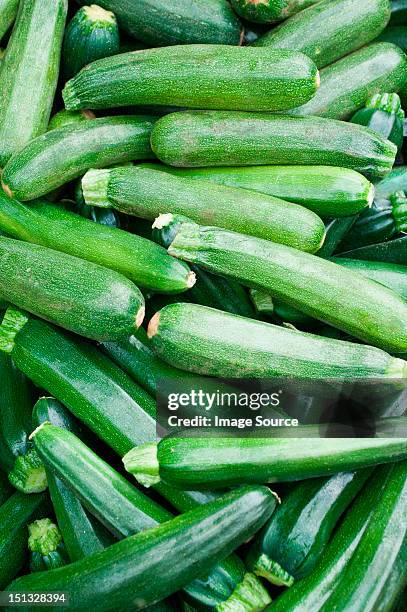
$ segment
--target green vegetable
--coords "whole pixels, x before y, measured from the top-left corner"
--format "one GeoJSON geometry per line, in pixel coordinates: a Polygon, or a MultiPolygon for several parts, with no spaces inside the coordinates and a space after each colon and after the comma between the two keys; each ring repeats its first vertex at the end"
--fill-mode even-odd
{"type": "MultiPolygon", "coordinates": [[[[255,192],[176,176],[145,167],[134,166],[129,168],[119,168],[108,170],[90,170],[82,180],[82,187],[85,200],[88,205],[113,207],[122,212],[151,220],[159,216],[161,212],[185,215],[200,223],[208,222],[230,229],[292,246],[303,251],[316,252],[323,242],[325,231],[324,224],[315,213],[297,205],[255,192]]],[[[169,221],[167,213],[154,222],[157,227],[169,221]]]]}
{"type": "Polygon", "coordinates": [[[394,44],[399,47],[406,53],[407,47],[407,28],[404,24],[399,26],[390,26],[386,27],[378,37],[377,40],[387,42],[394,44]]]}
{"type": "Polygon", "coordinates": [[[57,568],[66,565],[68,560],[61,534],[57,526],[48,518],[43,518],[35,521],[28,526],[29,537],[28,540],[28,546],[30,553],[30,570],[33,572],[43,571],[57,568]]]}
{"type": "Polygon", "coordinates": [[[38,591],[65,591],[69,597],[69,608],[73,610],[96,607],[102,612],[114,609],[124,609],[131,600],[133,608],[140,609],[160,600],[181,588],[200,575],[205,575],[212,567],[255,533],[268,519],[275,507],[275,498],[271,491],[263,487],[242,487],[161,525],[126,539],[97,554],[60,569],[22,577],[15,581],[8,587],[9,591],[27,592],[38,591]],[[209,526],[212,535],[208,539],[209,526]],[[101,580],[104,588],[100,589],[101,580]]]}
{"type": "Polygon", "coordinates": [[[348,259],[344,257],[335,257],[330,260],[344,267],[355,271],[393,290],[407,300],[407,265],[394,264],[385,262],[367,261],[360,259],[348,259]]]}
{"type": "Polygon", "coordinates": [[[407,0],[391,0],[391,13],[390,24],[392,25],[407,24],[407,0]]]}
{"type": "Polygon", "coordinates": [[[10,497],[13,492],[13,488],[12,488],[6,475],[6,474],[1,471],[0,472],[0,506],[10,497]]]}
{"type": "Polygon", "coordinates": [[[380,134],[385,138],[393,142],[400,150],[403,140],[403,125],[405,114],[401,106],[400,99],[397,94],[386,94],[377,94],[368,100],[364,109],[360,110],[352,117],[351,122],[366,126],[380,134]]]}
{"type": "Polygon", "coordinates": [[[0,41],[13,23],[16,17],[18,10],[19,0],[0,0],[0,41]]]}
{"type": "Polygon", "coordinates": [[[387,176],[375,185],[375,202],[379,207],[383,207],[390,202],[390,196],[397,192],[403,191],[407,191],[407,166],[397,166],[387,176]]]}
{"type": "Polygon", "coordinates": [[[151,141],[153,150],[159,159],[167,164],[184,167],[238,165],[325,165],[351,168],[368,176],[379,178],[391,170],[396,154],[395,146],[365,127],[316,117],[295,117],[249,113],[233,113],[218,111],[190,111],[170,114],[158,120],[152,132],[151,141]]]}
{"type": "Polygon", "coordinates": [[[95,168],[136,159],[148,159],[153,157],[149,140],[154,118],[147,116],[117,116],[97,119],[69,125],[50,131],[35,139],[13,157],[4,170],[2,177],[3,187],[7,194],[22,200],[29,200],[39,197],[80,176],[90,168],[95,168]]]}
{"type": "Polygon", "coordinates": [[[0,116],[0,164],[3,168],[9,158],[31,140],[46,131],[51,111],[58,77],[61,46],[67,10],[67,0],[21,0],[17,20],[7,47],[7,52],[2,62],[2,77],[0,83],[0,97],[1,101],[0,116]]]}
{"type": "Polygon", "coordinates": [[[68,24],[65,31],[62,53],[62,71],[65,81],[73,77],[86,65],[96,60],[120,53],[120,39],[118,25],[114,14],[94,4],[79,9],[68,24]]]}
{"type": "Polygon", "coordinates": [[[357,214],[352,216],[343,218],[334,218],[326,222],[326,239],[318,254],[321,257],[328,258],[335,253],[339,244],[351,229],[359,216],[357,214]]]}
{"type": "Polygon", "coordinates": [[[387,288],[383,287],[353,271],[316,256],[300,252],[289,247],[252,237],[243,237],[236,233],[211,227],[204,227],[193,224],[183,224],[169,250],[170,254],[184,259],[215,273],[232,277],[248,286],[266,289],[275,297],[311,316],[342,330],[366,342],[392,352],[405,352],[407,347],[407,305],[403,299],[387,288]]]}
{"type": "Polygon", "coordinates": [[[350,251],[345,252],[338,254],[338,257],[343,257],[355,259],[361,259],[398,264],[406,264],[407,260],[407,236],[403,236],[389,241],[363,247],[350,251]]]}
{"type": "Polygon", "coordinates": [[[171,105],[202,109],[214,109],[264,111],[290,109],[305,103],[314,95],[319,85],[319,75],[315,64],[304,55],[288,50],[260,49],[222,45],[181,45],[144,50],[122,54],[94,62],[66,84],[63,94],[65,105],[68,110],[108,108],[144,104],[171,105]]]}
{"type": "Polygon", "coordinates": [[[268,23],[281,21],[316,3],[319,0],[232,0],[232,5],[237,13],[243,18],[250,22],[261,23],[268,23]]]}
{"type": "Polygon", "coordinates": [[[361,47],[375,38],[386,26],[390,17],[390,8],[388,0],[324,0],[300,12],[256,41],[253,46],[271,46],[275,48],[295,49],[304,53],[316,62],[319,67],[323,67],[361,47]]]}
{"type": "Polygon", "coordinates": [[[81,123],[90,119],[95,119],[95,116],[93,112],[89,110],[75,111],[68,111],[63,109],[52,116],[48,125],[48,131],[56,129],[69,125],[81,123]]]}

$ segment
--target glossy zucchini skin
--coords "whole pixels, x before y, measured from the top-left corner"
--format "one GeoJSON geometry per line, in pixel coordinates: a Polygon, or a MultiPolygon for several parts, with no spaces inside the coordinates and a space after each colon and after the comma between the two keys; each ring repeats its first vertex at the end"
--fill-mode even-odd
{"type": "Polygon", "coordinates": [[[250,22],[265,24],[282,21],[316,3],[319,0],[264,0],[260,2],[256,0],[232,0],[232,5],[238,15],[250,22]]]}
{"type": "Polygon", "coordinates": [[[389,42],[398,46],[405,52],[407,49],[407,29],[406,25],[402,25],[394,26],[390,25],[384,29],[377,39],[379,41],[389,42]]]}
{"type": "Polygon", "coordinates": [[[365,127],[316,117],[292,117],[279,115],[247,113],[229,113],[225,111],[186,111],[165,116],[156,123],[151,136],[152,149],[159,159],[169,165],[181,167],[211,166],[284,165],[323,165],[344,167],[355,170],[371,178],[380,178],[390,171],[395,159],[396,147],[365,127]],[[348,147],[351,139],[354,147],[348,147]]]}
{"type": "Polygon", "coordinates": [[[403,297],[407,301],[407,265],[394,264],[385,262],[366,261],[361,259],[350,259],[343,257],[335,257],[330,260],[344,267],[355,271],[391,289],[403,297]]]}
{"type": "Polygon", "coordinates": [[[65,85],[63,96],[66,109],[73,110],[88,108],[95,109],[147,104],[172,105],[191,108],[257,111],[270,111],[290,109],[305,103],[316,94],[319,83],[319,75],[315,64],[305,55],[289,50],[260,49],[223,45],[181,45],[143,50],[121,54],[94,62],[65,85]]]}
{"type": "Polygon", "coordinates": [[[3,76],[0,85],[0,97],[2,101],[0,112],[0,166],[4,166],[13,153],[20,149],[32,139],[46,131],[51,111],[59,72],[60,53],[67,10],[67,0],[21,0],[15,26],[2,65],[3,76]],[[41,48],[41,53],[36,52],[41,48]]]}
{"type": "Polygon", "coordinates": [[[391,12],[390,25],[403,25],[407,24],[407,4],[406,0],[391,0],[391,12]]]}
{"type": "Polygon", "coordinates": [[[181,588],[200,575],[205,575],[212,566],[253,535],[268,519],[275,507],[275,496],[265,487],[243,487],[157,527],[128,538],[97,554],[58,570],[21,578],[10,585],[9,589],[27,592],[42,590],[66,590],[70,598],[70,609],[75,610],[96,606],[103,611],[122,609],[131,601],[134,608],[139,609],[160,600],[181,588]],[[210,524],[214,537],[208,540],[207,533],[210,524]],[[156,547],[160,548],[162,556],[150,553],[156,547]],[[198,544],[185,550],[186,542],[198,544]],[[102,595],[99,587],[102,579],[105,585],[102,595]],[[167,562],[162,570],[162,557],[167,562]],[[156,579],[160,567],[160,580],[156,579]]]}
{"type": "Polygon", "coordinates": [[[312,59],[321,68],[334,62],[340,58],[361,47],[372,40],[384,29],[390,18],[390,6],[388,0],[360,0],[356,3],[352,0],[323,0],[299,13],[291,18],[256,41],[253,46],[271,46],[275,48],[282,48],[295,49],[304,53],[312,59]]]}
{"type": "Polygon", "coordinates": [[[304,206],[322,217],[341,217],[356,214],[372,204],[374,189],[370,182],[360,174],[350,169],[327,166],[258,166],[236,167],[196,168],[177,168],[170,166],[151,164],[141,164],[142,167],[156,168],[175,175],[187,178],[214,182],[222,185],[252,190],[304,206]]]}
{"type": "Polygon", "coordinates": [[[363,107],[367,99],[374,95],[389,92],[394,92],[398,93],[402,91],[407,77],[407,59],[403,51],[393,43],[379,42],[367,46],[332,64],[321,71],[321,85],[315,97],[304,105],[291,111],[290,114],[303,116],[310,115],[342,120],[347,120],[359,109],[363,107]]]}
{"type": "Polygon", "coordinates": [[[17,15],[18,10],[19,0],[0,0],[0,41],[13,23],[17,15]]]}
{"type": "Polygon", "coordinates": [[[326,222],[326,237],[323,245],[318,254],[321,257],[327,258],[333,255],[337,251],[338,246],[356,222],[358,215],[353,215],[353,216],[341,218],[335,218],[331,219],[326,222]]]}
{"type": "Polygon", "coordinates": [[[129,116],[101,118],[65,126],[48,132],[33,140],[10,160],[2,175],[2,183],[6,193],[24,201],[39,197],[82,175],[91,167],[96,168],[137,159],[150,159],[154,157],[150,147],[150,134],[155,118],[148,116],[129,116]]]}
{"type": "Polygon", "coordinates": [[[351,119],[351,122],[366,126],[382,135],[384,137],[392,142],[400,149],[403,141],[403,123],[405,118],[405,114],[401,106],[399,95],[386,93],[384,94],[377,94],[368,100],[364,109],[358,110],[351,119]]]}
{"type": "Polygon", "coordinates": [[[343,257],[355,259],[360,259],[406,265],[407,259],[407,236],[403,236],[389,241],[363,247],[350,251],[342,252],[338,254],[339,257],[343,257]]]}
{"type": "Polygon", "coordinates": [[[144,288],[162,293],[178,293],[188,289],[195,278],[185,264],[174,261],[163,248],[144,238],[119,229],[100,224],[68,211],[60,205],[54,205],[45,201],[37,201],[26,205],[8,197],[4,192],[0,192],[0,228],[11,237],[47,247],[94,263],[116,271],[144,288]]]}
{"type": "Polygon", "coordinates": [[[145,167],[134,167],[89,171],[82,180],[82,187],[86,203],[90,205],[107,205],[127,214],[153,220],[163,212],[184,215],[199,223],[207,223],[289,245],[302,251],[316,252],[324,241],[325,228],[321,219],[314,213],[298,205],[256,192],[216,184],[205,181],[192,180],[145,167]]]}
{"type": "Polygon", "coordinates": [[[81,123],[90,119],[95,119],[95,116],[93,112],[89,110],[77,111],[67,111],[66,109],[62,109],[52,116],[49,122],[48,127],[48,131],[66,126],[67,125],[81,123]]]}
{"type": "Polygon", "coordinates": [[[85,260],[41,246],[0,236],[0,258],[2,262],[0,277],[0,291],[3,297],[12,303],[62,327],[84,336],[97,340],[113,340],[131,333],[140,325],[144,316],[144,299],[139,289],[133,283],[117,272],[85,260]]]}
{"type": "Polygon", "coordinates": [[[206,228],[192,224],[185,224],[178,233],[169,250],[170,254],[202,266],[212,272],[232,277],[246,285],[266,289],[275,297],[311,316],[331,325],[379,348],[393,352],[404,352],[407,346],[406,303],[400,296],[353,271],[345,269],[322,258],[299,252],[289,247],[251,237],[243,238],[236,233],[214,228],[206,228]]]}
{"type": "Polygon", "coordinates": [[[86,65],[96,60],[120,53],[120,36],[116,17],[112,12],[106,11],[98,5],[81,7],[66,26],[62,50],[62,71],[65,82],[76,74],[86,65]]]}

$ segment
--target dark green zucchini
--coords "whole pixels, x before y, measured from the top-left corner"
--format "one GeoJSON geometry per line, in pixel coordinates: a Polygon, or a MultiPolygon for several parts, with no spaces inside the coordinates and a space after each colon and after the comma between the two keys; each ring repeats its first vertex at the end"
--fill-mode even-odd
{"type": "Polygon", "coordinates": [[[93,61],[120,53],[120,39],[117,21],[113,13],[94,4],[90,6],[85,6],[78,10],[66,26],[62,50],[61,68],[65,82],[75,75],[85,66],[93,61]]]}
{"type": "Polygon", "coordinates": [[[382,208],[389,204],[390,200],[390,196],[397,192],[403,191],[407,191],[407,166],[397,166],[388,175],[375,185],[375,195],[374,200],[377,205],[382,208]]]}
{"type": "Polygon", "coordinates": [[[28,526],[29,537],[28,540],[28,548],[30,552],[30,568],[31,572],[36,572],[49,570],[64,566],[68,563],[68,558],[61,534],[57,526],[48,518],[43,518],[35,521],[28,526]]]}
{"type": "Polygon", "coordinates": [[[15,26],[7,47],[7,52],[2,62],[2,78],[0,84],[0,97],[1,101],[0,116],[0,166],[4,167],[9,158],[31,140],[46,131],[53,103],[58,78],[61,47],[68,4],[67,0],[21,0],[15,26]]]}
{"type": "Polygon", "coordinates": [[[405,53],[407,50],[407,29],[406,25],[394,26],[390,25],[383,30],[376,40],[381,41],[388,42],[396,45],[402,49],[405,53]]]}
{"type": "Polygon", "coordinates": [[[17,15],[19,2],[21,0],[0,0],[0,41],[1,41],[6,32],[7,32],[13,23],[17,15]]]}
{"type": "Polygon", "coordinates": [[[319,0],[260,0],[232,0],[232,5],[238,15],[250,22],[265,24],[282,21],[316,3],[319,0]]]}
{"type": "Polygon", "coordinates": [[[407,0],[391,0],[391,12],[390,25],[407,25],[407,0]]]}
{"type": "Polygon", "coordinates": [[[335,257],[330,260],[344,267],[355,271],[391,289],[407,300],[407,265],[400,265],[383,262],[367,261],[359,259],[350,259],[343,257],[335,257]]]}
{"type": "Polygon", "coordinates": [[[289,114],[300,115],[315,115],[335,119],[348,119],[359,109],[363,107],[367,100],[374,95],[389,92],[401,93],[407,78],[407,58],[403,51],[394,44],[383,42],[378,42],[367,46],[332,64],[321,71],[321,84],[319,90],[312,100],[297,109],[292,110],[289,114]]]}
{"type": "Polygon", "coordinates": [[[397,147],[363,126],[315,117],[294,117],[253,113],[231,113],[224,111],[188,111],[168,115],[158,120],[152,132],[151,141],[153,152],[166,164],[183,167],[236,165],[322,165],[337,166],[354,169],[369,177],[379,178],[391,171],[395,158],[397,147]],[[350,140],[353,146],[349,147],[350,140]]]}
{"type": "Polygon", "coordinates": [[[126,608],[131,600],[134,609],[143,608],[177,591],[199,576],[207,574],[211,568],[254,534],[267,521],[274,509],[276,501],[272,492],[264,487],[242,487],[156,527],[126,539],[97,554],[60,569],[23,577],[13,582],[8,588],[9,592],[56,591],[65,591],[69,597],[69,610],[81,610],[96,607],[102,612],[126,608]],[[105,588],[100,589],[101,580],[105,588]],[[212,537],[208,538],[209,527],[212,537]],[[189,546],[192,538],[194,546],[189,546]]]}
{"type": "Polygon", "coordinates": [[[14,490],[13,489],[10,484],[6,474],[4,472],[0,471],[0,506],[10,497],[14,490]]]}
{"type": "Polygon", "coordinates": [[[96,223],[68,211],[59,205],[54,205],[44,201],[37,201],[26,205],[8,197],[0,190],[0,227],[8,236],[41,245],[100,265],[120,273],[138,285],[157,292],[174,293],[184,291],[191,287],[194,281],[194,275],[185,264],[173,260],[163,248],[146,239],[124,231],[96,223]]]}
{"type": "Polygon", "coordinates": [[[153,155],[150,146],[150,134],[155,118],[148,116],[129,116],[101,118],[68,125],[52,130],[33,140],[10,160],[2,175],[2,185],[7,194],[24,201],[39,197],[82,175],[90,168],[95,168],[138,159],[152,159],[153,155]]]}
{"type": "Polygon", "coordinates": [[[407,264],[407,236],[403,236],[389,241],[363,247],[350,251],[339,253],[337,257],[343,257],[355,259],[360,259],[399,264],[407,264]]]}
{"type": "Polygon", "coordinates": [[[56,129],[69,125],[81,123],[90,119],[95,119],[95,116],[93,112],[89,110],[75,111],[68,111],[63,109],[52,116],[48,125],[48,131],[56,129]]]}
{"type": "Polygon", "coordinates": [[[372,40],[384,29],[390,18],[390,8],[388,0],[324,0],[298,13],[256,41],[253,46],[271,46],[275,48],[295,49],[304,53],[315,61],[319,68],[331,64],[340,58],[361,47],[372,40]]]}
{"type": "MultiPolygon", "coordinates": [[[[235,188],[204,181],[192,180],[145,167],[135,166],[127,168],[118,168],[107,170],[91,170],[82,178],[82,188],[86,203],[93,206],[112,207],[124,213],[152,220],[156,219],[155,224],[159,227],[161,221],[157,218],[162,212],[183,215],[201,224],[208,223],[288,245],[303,251],[316,252],[324,241],[325,228],[321,219],[314,213],[298,205],[252,191],[235,188]]],[[[167,223],[168,214],[163,216],[163,222],[167,223]]]]}
{"type": "Polygon", "coordinates": [[[358,218],[358,214],[343,218],[334,218],[326,222],[326,237],[323,245],[318,253],[319,257],[329,257],[335,253],[340,243],[351,229],[358,218]]]}
{"type": "Polygon", "coordinates": [[[401,106],[400,97],[396,94],[391,94],[386,93],[382,94],[377,94],[368,100],[364,108],[356,112],[353,116],[350,121],[370,128],[377,132],[392,142],[400,149],[403,141],[403,126],[405,114],[401,106]]]}

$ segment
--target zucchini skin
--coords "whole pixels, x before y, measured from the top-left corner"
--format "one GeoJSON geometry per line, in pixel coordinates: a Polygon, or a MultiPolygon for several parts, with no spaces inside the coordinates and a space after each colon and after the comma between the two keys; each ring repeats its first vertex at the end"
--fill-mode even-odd
{"type": "Polygon", "coordinates": [[[338,253],[338,257],[345,257],[347,258],[368,260],[398,264],[407,264],[407,236],[403,236],[389,241],[363,247],[350,251],[338,253]]]}
{"type": "Polygon", "coordinates": [[[114,14],[105,10],[98,6],[84,6],[77,11],[66,27],[62,50],[62,72],[65,82],[76,74],[86,65],[96,60],[120,53],[120,36],[116,18],[114,14]]]}
{"type": "Polygon", "coordinates": [[[315,61],[319,68],[333,63],[338,59],[363,46],[375,38],[384,29],[390,18],[390,5],[388,0],[360,0],[356,3],[352,0],[323,0],[294,16],[253,43],[254,46],[271,46],[275,48],[286,48],[301,51],[315,61]]]}
{"type": "Polygon", "coordinates": [[[406,0],[392,0],[391,5],[391,12],[390,25],[403,25],[407,24],[407,5],[406,0]]]}
{"type": "Polygon", "coordinates": [[[260,2],[256,0],[231,0],[233,8],[239,16],[251,22],[264,24],[282,21],[316,3],[319,0],[264,0],[260,2]]]}
{"type": "Polygon", "coordinates": [[[398,46],[406,53],[407,47],[407,30],[406,25],[392,26],[390,25],[384,29],[377,39],[379,41],[389,42],[398,46]]]}
{"type": "Polygon", "coordinates": [[[18,10],[19,0],[0,0],[0,41],[13,23],[17,15],[18,10]]]}
{"type": "Polygon", "coordinates": [[[401,106],[399,95],[386,93],[381,95],[378,94],[369,99],[364,109],[359,110],[351,119],[351,122],[366,126],[374,130],[395,144],[399,151],[403,141],[403,123],[405,118],[405,114],[401,106]]]}
{"type": "Polygon", "coordinates": [[[316,94],[319,83],[319,75],[315,64],[305,55],[289,50],[260,49],[223,45],[181,45],[143,50],[121,54],[93,62],[65,85],[63,96],[66,109],[73,110],[88,108],[97,109],[136,105],[171,105],[190,108],[259,111],[269,111],[290,109],[305,103],[316,94]]]}
{"type": "Polygon", "coordinates": [[[102,611],[111,611],[125,608],[131,602],[136,610],[158,601],[183,587],[195,578],[208,572],[213,565],[223,559],[242,543],[252,536],[265,522],[274,510],[275,496],[265,487],[243,487],[161,525],[126,539],[97,554],[60,569],[35,575],[26,576],[15,581],[8,587],[9,591],[17,590],[27,592],[65,589],[69,596],[70,610],[78,610],[95,606],[102,611]],[[158,547],[163,553],[158,556],[151,553],[158,547]],[[214,538],[207,539],[209,525],[214,538]],[[102,580],[105,586],[102,594],[99,587],[102,580]],[[166,558],[166,565],[162,568],[162,558],[166,558]],[[160,581],[156,580],[160,571],[160,581]],[[188,551],[184,548],[189,542],[188,551]],[[111,572],[113,565],[116,572],[111,572]],[[195,546],[190,547],[191,540],[195,546]]]}
{"type": "Polygon", "coordinates": [[[144,299],[138,288],[130,281],[120,274],[96,264],[41,246],[0,236],[0,258],[2,262],[0,278],[0,291],[2,296],[10,302],[62,327],[84,336],[98,340],[113,340],[131,333],[140,325],[144,315],[144,299]],[[88,284],[91,277],[92,283],[88,284]]]}
{"type": "Polygon", "coordinates": [[[208,223],[292,246],[302,251],[316,252],[324,242],[325,228],[323,222],[315,213],[297,205],[255,192],[203,181],[191,180],[149,168],[136,166],[134,167],[89,171],[82,180],[83,191],[86,203],[92,205],[107,204],[124,213],[153,220],[163,212],[169,212],[186,216],[199,223],[208,223]],[[104,184],[99,189],[99,182],[104,184]]]}
{"type": "Polygon", "coordinates": [[[326,222],[326,239],[318,254],[320,257],[327,258],[333,255],[336,251],[340,243],[354,225],[359,215],[353,215],[353,216],[342,218],[334,218],[326,222]]]}
{"type": "Polygon", "coordinates": [[[236,233],[216,228],[206,228],[192,224],[185,224],[178,233],[169,250],[170,254],[202,266],[212,272],[232,277],[246,285],[266,289],[275,297],[311,316],[342,330],[368,343],[391,352],[405,352],[407,345],[407,305],[404,300],[386,287],[382,287],[357,273],[319,257],[297,251],[289,247],[252,237],[243,238],[236,233]]]}
{"type": "Polygon", "coordinates": [[[186,264],[174,261],[163,248],[144,238],[121,230],[96,223],[79,215],[66,211],[62,206],[43,201],[33,202],[27,205],[7,197],[5,193],[0,191],[0,226],[9,236],[56,250],[94,263],[116,271],[142,287],[162,293],[177,293],[187,290],[193,281],[193,275],[186,264]]]}
{"type": "Polygon", "coordinates": [[[69,111],[62,109],[51,117],[48,126],[48,131],[66,126],[67,125],[81,123],[90,119],[96,119],[95,115],[90,110],[76,111],[69,111]]]}
{"type": "Polygon", "coordinates": [[[322,217],[340,217],[357,214],[372,204],[374,189],[370,182],[360,174],[352,170],[330,166],[258,166],[236,167],[196,168],[177,168],[169,166],[150,164],[141,164],[140,167],[147,167],[156,168],[175,175],[187,178],[214,182],[222,185],[252,190],[304,206],[322,217]]]}
{"type": "Polygon", "coordinates": [[[12,494],[14,490],[13,489],[10,484],[6,475],[6,474],[1,471],[0,472],[0,507],[12,494]]]}
{"type": "Polygon", "coordinates": [[[185,111],[168,115],[158,120],[154,127],[151,137],[152,148],[157,157],[166,164],[181,167],[211,166],[284,165],[323,165],[344,167],[358,171],[370,178],[380,178],[390,172],[395,159],[396,147],[365,127],[316,117],[294,117],[278,115],[219,111],[185,111]],[[355,146],[349,148],[350,139],[355,146]]]}
{"type": "Polygon", "coordinates": [[[385,208],[390,202],[390,197],[395,193],[407,190],[407,166],[400,166],[392,169],[392,171],[375,186],[375,204],[380,208],[385,208]]]}
{"type": "Polygon", "coordinates": [[[359,109],[363,107],[367,99],[376,94],[381,94],[389,91],[398,93],[402,92],[407,76],[407,59],[403,51],[398,47],[390,43],[378,42],[367,46],[332,64],[321,71],[321,85],[315,97],[304,105],[291,111],[290,114],[305,116],[310,115],[336,119],[347,120],[359,109]]]}
{"type": "Polygon", "coordinates": [[[6,55],[2,63],[2,77],[0,85],[0,97],[2,101],[0,112],[0,166],[4,166],[13,153],[20,149],[29,141],[46,131],[52,107],[58,77],[61,47],[67,10],[67,0],[21,0],[15,26],[9,42],[6,55]],[[36,52],[40,47],[41,53],[36,52]]]}
{"type": "Polygon", "coordinates": [[[39,197],[82,175],[91,167],[96,168],[137,159],[150,159],[154,157],[150,147],[150,134],[155,118],[148,116],[117,116],[96,119],[62,127],[48,132],[34,139],[11,159],[4,170],[2,177],[3,187],[7,194],[24,201],[39,197]]]}
{"type": "Polygon", "coordinates": [[[355,271],[391,289],[403,297],[407,301],[407,265],[394,264],[385,262],[366,261],[361,259],[350,259],[343,257],[334,257],[330,260],[344,267],[355,271]]]}

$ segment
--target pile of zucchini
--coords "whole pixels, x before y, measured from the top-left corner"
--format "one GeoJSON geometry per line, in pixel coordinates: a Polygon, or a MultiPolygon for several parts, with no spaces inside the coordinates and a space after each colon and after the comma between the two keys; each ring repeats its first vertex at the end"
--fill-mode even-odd
{"type": "Polygon", "coordinates": [[[97,5],[78,0],[0,0],[0,588],[5,608],[121,611],[145,609],[173,612],[400,612],[406,609],[407,567],[407,447],[405,394],[379,417],[372,435],[320,436],[324,402],[302,396],[278,416],[296,416],[301,426],[287,437],[271,431],[268,437],[184,435],[157,437],[156,393],[162,380],[190,387],[199,376],[242,380],[295,379],[303,390],[319,381],[391,383],[401,390],[407,381],[407,149],[405,144],[407,95],[407,1],[399,0],[100,0],[97,5]]]}

